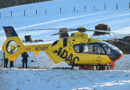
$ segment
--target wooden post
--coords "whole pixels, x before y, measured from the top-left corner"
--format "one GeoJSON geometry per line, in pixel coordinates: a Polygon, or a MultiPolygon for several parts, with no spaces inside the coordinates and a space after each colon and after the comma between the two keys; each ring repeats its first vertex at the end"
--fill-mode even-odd
{"type": "Polygon", "coordinates": [[[84,7],[84,11],[86,11],[86,4],[84,7]]]}
{"type": "Polygon", "coordinates": [[[36,16],[38,12],[36,8],[35,14],[36,12],[36,16]]]}
{"type": "Polygon", "coordinates": [[[62,9],[60,8],[59,7],[60,15],[62,13],[62,9]]]}
{"type": "Polygon", "coordinates": [[[130,8],[130,1],[129,3],[129,10],[130,8]]]}
{"type": "Polygon", "coordinates": [[[12,10],[10,13],[10,14],[12,18],[12,10]]]}
{"type": "Polygon", "coordinates": [[[76,12],[76,8],[74,6],[74,12],[76,12]]]}
{"type": "Polygon", "coordinates": [[[47,10],[45,8],[45,15],[47,15],[47,10]]]}
{"type": "Polygon", "coordinates": [[[118,3],[116,3],[116,10],[118,10],[118,3]]]}
{"type": "Polygon", "coordinates": [[[104,3],[104,10],[106,10],[106,3],[104,3]]]}
{"type": "Polygon", "coordinates": [[[0,13],[0,19],[1,17],[1,11],[0,13]]]}
{"type": "Polygon", "coordinates": [[[95,11],[95,6],[94,4],[93,10],[95,11]]]}
{"type": "Polygon", "coordinates": [[[24,16],[26,16],[26,11],[24,9],[24,16]]]}

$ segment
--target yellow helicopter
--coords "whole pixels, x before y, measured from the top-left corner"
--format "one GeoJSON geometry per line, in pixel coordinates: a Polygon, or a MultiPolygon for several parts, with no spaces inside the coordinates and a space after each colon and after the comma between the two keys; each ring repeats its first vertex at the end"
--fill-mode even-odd
{"type": "Polygon", "coordinates": [[[64,61],[73,67],[76,66],[80,66],[80,68],[84,68],[82,67],[86,66],[90,68],[94,66],[106,66],[110,65],[112,70],[112,68],[115,67],[111,65],[115,64],[113,63],[122,57],[123,55],[122,51],[110,44],[101,40],[93,38],[91,38],[86,34],[83,32],[88,31],[92,31],[90,30],[85,29],[87,28],[81,27],[77,29],[73,29],[61,28],[59,33],[53,35],[61,34],[60,35],[61,40],[57,40],[52,43],[47,44],[29,45],[24,45],[20,39],[12,26],[6,26],[4,27],[3,27],[6,34],[7,38],[2,47],[2,49],[8,57],[9,60],[12,61],[16,61],[19,55],[20,55],[25,52],[35,52],[34,55],[36,57],[40,51],[45,51],[47,55],[51,58],[52,61],[56,64],[62,61],[64,61]],[[68,36],[68,32],[71,31],[76,31],[78,30],[80,32],[75,32],[70,35],[72,36],[68,36]]]}

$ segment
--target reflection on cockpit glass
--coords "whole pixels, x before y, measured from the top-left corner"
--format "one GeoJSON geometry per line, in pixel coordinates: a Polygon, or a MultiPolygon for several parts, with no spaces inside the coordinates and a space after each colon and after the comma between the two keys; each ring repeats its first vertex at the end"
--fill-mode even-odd
{"type": "Polygon", "coordinates": [[[102,44],[104,48],[107,53],[107,54],[111,54],[118,53],[115,51],[119,51],[120,50],[116,47],[106,42],[102,42],[102,44]]]}

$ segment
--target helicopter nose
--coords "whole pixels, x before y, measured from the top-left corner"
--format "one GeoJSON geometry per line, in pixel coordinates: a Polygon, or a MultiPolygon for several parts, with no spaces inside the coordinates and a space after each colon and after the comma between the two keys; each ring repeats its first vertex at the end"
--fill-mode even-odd
{"type": "Polygon", "coordinates": [[[119,52],[116,56],[115,60],[113,61],[116,61],[122,58],[123,54],[122,50],[121,52],[120,50],[119,52]]]}
{"type": "Polygon", "coordinates": [[[115,51],[117,52],[110,55],[110,59],[113,61],[117,61],[117,60],[121,59],[122,55],[123,57],[123,52],[119,50],[120,51],[115,51]]]}

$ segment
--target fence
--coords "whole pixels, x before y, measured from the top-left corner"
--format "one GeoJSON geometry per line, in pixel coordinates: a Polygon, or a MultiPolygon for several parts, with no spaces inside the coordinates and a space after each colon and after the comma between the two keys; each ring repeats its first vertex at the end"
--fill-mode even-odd
{"type": "MultiPolygon", "coordinates": [[[[30,16],[34,15],[32,16],[36,15],[34,16],[42,15],[46,16],[50,14],[51,11],[46,8],[42,9],[41,10],[39,9],[32,10],[30,11],[26,10],[18,11],[18,12],[11,10],[13,11],[5,12],[0,12],[0,18],[8,17],[19,16],[30,16]]],[[[51,15],[56,14],[60,14],[58,15],[65,14],[70,13],[68,14],[73,13],[87,12],[88,10],[88,9],[87,5],[83,5],[85,6],[82,6],[82,10],[81,7],[79,10],[79,7],[74,6],[69,10],[64,10],[64,8],[57,8],[54,10],[58,12],[56,12],[51,15]]],[[[96,7],[96,5],[91,6],[91,10],[89,11],[101,11],[105,10],[103,11],[107,10],[107,5],[108,4],[104,3],[102,9],[98,9],[98,7],[96,7]]],[[[119,5],[117,2],[115,5],[115,10],[119,10],[119,5]]],[[[128,8],[129,10],[130,8],[130,3],[129,1],[128,8]]]]}

